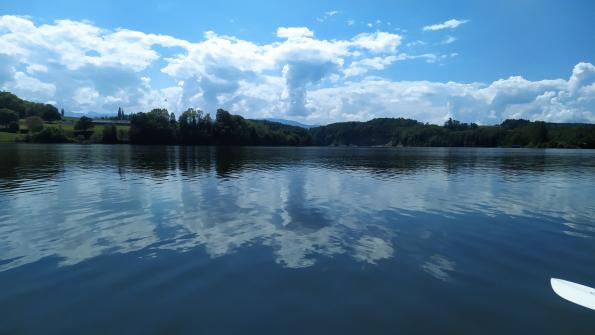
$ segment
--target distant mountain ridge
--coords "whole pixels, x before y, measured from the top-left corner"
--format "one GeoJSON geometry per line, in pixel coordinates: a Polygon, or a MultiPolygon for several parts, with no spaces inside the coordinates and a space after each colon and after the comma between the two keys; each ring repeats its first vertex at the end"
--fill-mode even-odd
{"type": "Polygon", "coordinates": [[[97,112],[74,112],[66,111],[64,116],[70,117],[74,117],[79,118],[83,116],[84,116],[95,119],[106,117],[114,117],[118,114],[114,113],[110,113],[106,112],[105,113],[97,112]]]}
{"type": "Polygon", "coordinates": [[[287,125],[295,126],[307,129],[319,127],[321,125],[310,125],[301,123],[297,121],[284,119],[276,118],[267,118],[263,119],[268,121],[279,123],[287,125]]]}

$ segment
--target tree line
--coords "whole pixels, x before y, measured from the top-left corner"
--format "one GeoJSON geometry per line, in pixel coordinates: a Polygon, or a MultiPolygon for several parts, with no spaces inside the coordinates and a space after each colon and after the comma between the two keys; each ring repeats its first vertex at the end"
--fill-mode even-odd
{"type": "Polygon", "coordinates": [[[540,147],[563,148],[595,148],[595,124],[550,123],[517,119],[508,119],[498,125],[481,126],[473,123],[469,124],[450,119],[442,125],[434,125],[420,122],[411,119],[395,118],[379,118],[364,122],[343,122],[310,129],[313,144],[319,146],[406,146],[459,147],[540,147]]]}
{"type": "Polygon", "coordinates": [[[136,144],[173,144],[196,145],[260,145],[283,146],[302,146],[311,145],[311,138],[307,130],[301,127],[285,125],[278,123],[261,120],[254,120],[246,119],[238,115],[234,115],[222,109],[218,109],[214,121],[209,114],[197,109],[190,108],[181,114],[179,118],[165,109],[154,109],[147,113],[137,113],[132,115],[130,119],[130,142],[136,144]]]}
{"type": "Polygon", "coordinates": [[[443,125],[435,125],[404,118],[379,118],[364,122],[341,122],[309,129],[263,120],[246,119],[241,116],[232,114],[222,109],[217,110],[215,118],[200,110],[191,108],[183,112],[179,117],[165,109],[154,109],[148,112],[127,114],[119,107],[117,117],[112,119],[130,121],[129,132],[112,124],[104,125],[99,133],[94,131],[94,121],[86,117],[79,118],[74,125],[71,138],[62,127],[44,127],[44,123],[60,120],[64,115],[53,106],[26,101],[8,92],[0,92],[0,131],[19,131],[19,119],[24,119],[29,132],[27,139],[33,142],[86,142],[95,134],[95,142],[110,143],[202,145],[332,146],[423,146],[446,147],[544,147],[567,148],[595,148],[595,124],[550,123],[517,119],[508,119],[498,125],[482,125],[464,123],[449,118],[443,125]]]}
{"type": "Polygon", "coordinates": [[[63,115],[56,107],[50,104],[37,103],[24,100],[9,92],[0,92],[0,109],[5,117],[12,112],[18,119],[22,119],[33,116],[39,117],[46,121],[56,121],[61,119],[63,115]]]}

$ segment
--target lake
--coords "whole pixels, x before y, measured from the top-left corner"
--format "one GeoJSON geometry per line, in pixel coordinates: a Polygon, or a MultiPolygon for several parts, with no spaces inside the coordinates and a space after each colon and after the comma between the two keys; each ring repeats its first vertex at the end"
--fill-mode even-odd
{"type": "Polygon", "coordinates": [[[507,334],[594,334],[595,312],[556,297],[548,281],[553,276],[595,287],[595,151],[575,150],[448,148],[279,148],[163,147],[0,144],[0,333],[79,334],[133,333],[274,334],[507,334]]]}

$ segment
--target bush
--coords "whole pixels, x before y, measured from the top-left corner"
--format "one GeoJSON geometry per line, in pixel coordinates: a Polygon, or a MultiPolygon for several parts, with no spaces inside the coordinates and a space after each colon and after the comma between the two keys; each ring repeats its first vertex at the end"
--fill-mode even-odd
{"type": "Polygon", "coordinates": [[[29,131],[34,132],[38,132],[42,130],[43,130],[44,123],[42,119],[40,117],[36,116],[30,116],[25,119],[25,122],[29,131]]]}
{"type": "Polygon", "coordinates": [[[92,143],[103,143],[103,138],[102,133],[98,132],[92,132],[92,133],[88,139],[89,142],[92,143]]]}
{"type": "Polygon", "coordinates": [[[8,127],[8,130],[11,132],[15,132],[15,133],[19,131],[19,124],[18,119],[17,121],[11,122],[8,127]]]}
{"type": "Polygon", "coordinates": [[[127,129],[118,129],[118,133],[117,138],[118,136],[119,141],[124,142],[128,142],[129,140],[129,133],[127,129]]]}
{"type": "Polygon", "coordinates": [[[40,132],[32,136],[31,138],[33,142],[44,143],[65,143],[69,142],[62,128],[49,127],[44,129],[40,132]]]}
{"type": "MultiPolygon", "coordinates": [[[[95,133],[93,129],[89,130],[79,130],[73,131],[73,136],[77,138],[80,141],[88,141],[95,133]]],[[[95,142],[99,142],[101,141],[97,141],[95,142]]]]}

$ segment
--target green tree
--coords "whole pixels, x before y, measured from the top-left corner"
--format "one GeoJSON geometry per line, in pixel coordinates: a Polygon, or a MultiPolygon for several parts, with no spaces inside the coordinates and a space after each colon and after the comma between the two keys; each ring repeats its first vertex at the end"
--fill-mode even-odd
{"type": "Polygon", "coordinates": [[[77,130],[81,130],[81,131],[89,129],[94,127],[93,121],[91,118],[84,116],[82,116],[82,117],[78,119],[74,125],[74,129],[77,130]]]}
{"type": "Polygon", "coordinates": [[[227,145],[254,145],[257,138],[255,129],[242,117],[238,115],[233,115],[222,109],[218,109],[217,112],[214,127],[215,137],[218,144],[227,145]]]}
{"type": "Polygon", "coordinates": [[[208,114],[205,115],[201,110],[197,110],[190,108],[181,114],[178,121],[180,133],[180,139],[183,144],[208,144],[212,141],[211,126],[212,122],[208,114]]]}
{"type": "Polygon", "coordinates": [[[548,141],[548,130],[545,122],[541,121],[536,121],[531,124],[531,135],[533,144],[537,146],[541,146],[548,141]]]}
{"type": "Polygon", "coordinates": [[[501,123],[501,127],[505,129],[514,129],[528,125],[530,122],[529,120],[521,119],[507,119],[501,123]]]}
{"type": "Polygon", "coordinates": [[[26,113],[27,107],[25,101],[19,98],[15,95],[9,92],[0,92],[0,108],[6,108],[11,110],[15,112],[19,115],[19,118],[26,118],[26,113]]]}
{"type": "Polygon", "coordinates": [[[29,114],[34,115],[40,116],[43,120],[48,121],[55,121],[61,119],[61,115],[56,107],[52,105],[48,104],[31,104],[29,114]]]}
{"type": "Polygon", "coordinates": [[[169,117],[170,123],[173,126],[177,125],[176,124],[176,117],[174,113],[172,112],[169,117]]]}
{"type": "Polygon", "coordinates": [[[172,144],[175,140],[175,124],[170,123],[170,113],[165,109],[154,109],[148,113],[137,113],[132,115],[129,135],[131,143],[146,144],[172,144]]]}
{"type": "Polygon", "coordinates": [[[44,124],[43,120],[39,117],[37,116],[30,116],[25,119],[25,123],[27,127],[30,132],[39,132],[43,130],[44,124]]]}
{"type": "Polygon", "coordinates": [[[15,122],[18,123],[19,118],[17,114],[17,113],[12,110],[5,108],[0,108],[0,128],[7,128],[10,124],[15,122]]]}

